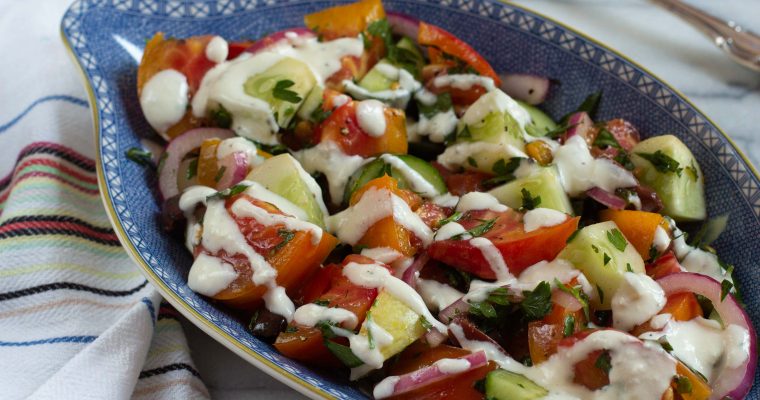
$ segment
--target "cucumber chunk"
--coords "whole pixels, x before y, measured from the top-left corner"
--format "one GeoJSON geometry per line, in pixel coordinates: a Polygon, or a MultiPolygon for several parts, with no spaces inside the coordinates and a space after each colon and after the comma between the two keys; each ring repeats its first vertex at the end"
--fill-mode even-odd
{"type": "MultiPolygon", "coordinates": [[[[349,178],[344,195],[344,203],[348,203],[354,192],[362,187],[368,182],[374,179],[381,177],[384,173],[389,172],[391,176],[397,180],[400,188],[405,189],[413,190],[412,185],[407,179],[402,171],[389,165],[383,160],[379,158],[367,164],[358,170],[349,178]]],[[[417,157],[409,155],[393,155],[402,161],[410,168],[418,173],[422,178],[433,186],[440,195],[448,191],[445,182],[439,172],[429,163],[417,157]]]]}
{"type": "Polygon", "coordinates": [[[526,176],[515,180],[493,189],[489,193],[496,197],[499,202],[511,208],[517,209],[522,206],[522,190],[525,189],[530,192],[532,196],[540,196],[541,200],[540,207],[552,209],[568,214],[573,215],[573,209],[569,199],[560,181],[558,172],[554,166],[547,167],[536,167],[535,170],[526,176]]]}
{"type": "Polygon", "coordinates": [[[304,211],[308,221],[325,229],[324,219],[327,212],[321,196],[321,191],[317,183],[290,154],[285,153],[269,158],[250,172],[246,179],[259,183],[271,191],[285,198],[304,211]]]}
{"type": "Polygon", "coordinates": [[[302,120],[310,121],[314,122],[312,116],[314,111],[321,106],[323,99],[323,94],[324,90],[321,86],[317,85],[310,91],[297,113],[297,116],[302,120]]]}
{"type": "Polygon", "coordinates": [[[644,273],[645,269],[643,260],[633,245],[628,242],[621,234],[622,241],[625,245],[622,251],[610,240],[610,235],[614,235],[614,230],[619,230],[613,221],[608,221],[587,226],[581,229],[557,257],[572,262],[576,268],[582,271],[591,284],[597,289],[598,295],[592,301],[597,309],[610,309],[611,299],[623,281],[625,272],[644,273]]]}
{"type": "Polygon", "coordinates": [[[487,399],[500,400],[531,400],[543,398],[549,394],[547,390],[522,375],[507,371],[503,369],[496,369],[487,374],[485,380],[485,394],[487,399]]]}
{"type": "Polygon", "coordinates": [[[702,220],[706,218],[706,209],[704,191],[704,178],[698,163],[693,155],[683,142],[673,135],[664,135],[647,139],[637,144],[632,151],[631,160],[639,171],[637,175],[641,182],[655,190],[665,206],[663,212],[678,222],[687,221],[702,220]],[[673,165],[678,171],[668,170],[662,165],[663,161],[667,162],[668,158],[678,163],[677,167],[673,165]],[[659,161],[652,162],[639,154],[657,156],[659,150],[659,161]]]}
{"type": "MultiPolygon", "coordinates": [[[[423,324],[423,318],[404,303],[396,298],[383,289],[378,295],[367,313],[371,315],[372,323],[377,325],[393,336],[393,341],[379,348],[385,360],[400,352],[427,332],[423,324]]],[[[359,335],[367,336],[368,333],[366,318],[359,331],[359,335]]]]}
{"type": "Polygon", "coordinates": [[[246,94],[268,102],[279,126],[284,127],[288,125],[305,99],[316,83],[316,79],[308,65],[293,58],[288,57],[279,61],[266,70],[247,79],[243,86],[246,94]],[[295,94],[286,99],[275,93],[279,83],[281,89],[277,93],[285,91],[295,94]]]}
{"type": "Polygon", "coordinates": [[[521,150],[524,148],[524,130],[517,120],[526,121],[530,118],[526,111],[521,108],[517,102],[499,90],[494,90],[482,96],[470,106],[462,117],[457,128],[457,141],[482,141],[492,143],[504,143],[509,144],[521,150]]]}
{"type": "Polygon", "coordinates": [[[521,107],[527,111],[531,118],[531,122],[525,125],[525,129],[527,133],[533,136],[538,137],[544,136],[548,133],[556,129],[557,125],[553,119],[537,107],[533,106],[521,101],[517,100],[517,102],[521,107]]]}
{"type": "Polygon", "coordinates": [[[387,75],[382,72],[382,68],[396,68],[388,61],[384,59],[376,64],[359,82],[359,86],[370,92],[378,92],[392,89],[390,88],[397,80],[389,78],[387,75]]]}

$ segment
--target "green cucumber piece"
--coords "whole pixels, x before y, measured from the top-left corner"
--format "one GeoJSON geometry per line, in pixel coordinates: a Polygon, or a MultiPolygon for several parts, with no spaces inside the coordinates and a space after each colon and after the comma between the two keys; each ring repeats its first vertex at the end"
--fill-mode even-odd
{"type": "Polygon", "coordinates": [[[582,271],[592,286],[596,287],[599,294],[593,302],[597,309],[610,309],[611,300],[624,279],[624,272],[645,273],[644,261],[634,247],[620,233],[620,237],[624,240],[625,246],[622,251],[618,249],[608,235],[615,235],[614,229],[620,231],[612,220],[587,226],[580,230],[557,257],[572,262],[577,269],[582,271]]]}
{"type": "Polygon", "coordinates": [[[641,182],[655,190],[665,206],[663,212],[678,222],[701,220],[706,219],[706,210],[704,190],[704,178],[698,163],[693,155],[683,142],[673,135],[664,135],[647,139],[637,144],[632,151],[631,161],[639,171],[637,175],[641,182]],[[639,155],[640,153],[647,154],[654,154],[658,151],[678,163],[681,172],[661,171],[650,161],[639,155]]]}
{"type": "Polygon", "coordinates": [[[284,127],[288,125],[305,99],[316,83],[316,79],[308,65],[293,58],[288,57],[279,61],[263,72],[248,78],[244,84],[244,90],[246,94],[263,100],[270,104],[272,112],[275,114],[278,125],[284,127]],[[274,90],[278,83],[288,81],[294,83],[285,89],[296,94],[298,101],[290,101],[275,96],[274,90]]]}
{"type": "Polygon", "coordinates": [[[405,36],[400,39],[396,45],[397,49],[397,58],[401,66],[417,78],[418,78],[425,61],[421,51],[414,41],[410,38],[405,36]]]}
{"type": "Polygon", "coordinates": [[[556,122],[544,112],[538,108],[521,101],[516,100],[520,106],[526,110],[531,117],[531,122],[526,125],[525,129],[528,134],[538,137],[544,136],[557,128],[556,122]]]}
{"type": "Polygon", "coordinates": [[[382,65],[393,67],[391,63],[384,59],[376,64],[359,82],[359,86],[370,92],[378,92],[392,89],[391,85],[397,81],[388,77],[380,71],[382,65]]]}
{"type": "Polygon", "coordinates": [[[315,85],[313,89],[311,90],[301,106],[297,112],[297,116],[302,120],[310,121],[314,122],[312,116],[314,111],[321,106],[323,99],[323,94],[324,90],[320,85],[315,85]]]}
{"type": "Polygon", "coordinates": [[[316,188],[320,188],[317,183],[290,154],[286,153],[269,158],[254,168],[245,179],[259,183],[272,192],[279,195],[288,200],[305,212],[308,221],[325,229],[324,221],[326,210],[322,198],[317,196],[316,188]]]}
{"type": "Polygon", "coordinates": [[[536,167],[535,170],[525,177],[519,178],[489,191],[501,203],[515,209],[522,207],[522,190],[524,189],[530,192],[532,196],[541,196],[541,202],[539,207],[553,209],[568,214],[573,215],[573,209],[569,199],[561,183],[558,172],[554,166],[547,167],[536,167]]]}
{"type": "MultiPolygon", "coordinates": [[[[344,203],[348,203],[353,193],[362,187],[368,182],[372,180],[380,177],[385,173],[389,171],[391,176],[397,180],[400,188],[409,190],[410,186],[403,174],[397,169],[386,164],[382,159],[378,158],[367,164],[358,170],[349,178],[344,195],[344,203]]],[[[429,163],[417,157],[409,155],[394,155],[424,178],[428,182],[441,194],[448,192],[445,182],[439,172],[429,163]]]]}
{"type": "Polygon", "coordinates": [[[495,90],[482,96],[470,106],[462,117],[457,128],[457,141],[482,141],[492,143],[504,143],[512,145],[518,149],[524,149],[524,131],[515,119],[507,110],[510,103],[517,107],[517,103],[499,90],[495,90]]]}
{"type": "Polygon", "coordinates": [[[547,390],[522,375],[501,369],[496,369],[487,374],[485,380],[485,397],[490,400],[531,400],[543,398],[549,394],[547,390]]]}

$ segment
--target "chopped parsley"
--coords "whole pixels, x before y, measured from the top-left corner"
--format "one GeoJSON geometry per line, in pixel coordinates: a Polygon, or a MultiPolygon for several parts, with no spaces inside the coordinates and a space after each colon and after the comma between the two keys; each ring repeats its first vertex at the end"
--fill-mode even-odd
{"type": "Polygon", "coordinates": [[[332,111],[326,111],[322,108],[321,104],[320,106],[315,108],[312,112],[310,116],[311,119],[316,123],[320,123],[327,119],[332,113],[332,111]]]}
{"type": "Polygon", "coordinates": [[[209,116],[214,125],[220,128],[229,129],[232,124],[232,117],[226,108],[222,105],[220,103],[217,109],[211,111],[209,116]]]}
{"type": "Polygon", "coordinates": [[[626,271],[629,272],[634,272],[630,263],[626,263],[626,271]]]}
{"type": "Polygon", "coordinates": [[[487,301],[480,302],[470,303],[469,313],[483,318],[489,319],[497,317],[497,313],[494,307],[491,303],[487,301]]]}
{"type": "Polygon", "coordinates": [[[603,255],[603,262],[605,266],[608,265],[611,260],[611,257],[605,252],[603,255]]]}
{"type": "Polygon", "coordinates": [[[734,285],[730,280],[726,279],[723,279],[721,283],[721,300],[722,302],[729,293],[730,293],[734,286],[734,285]]]}
{"type": "Polygon", "coordinates": [[[420,321],[419,319],[421,325],[425,330],[429,330],[432,329],[433,325],[424,317],[420,317],[420,321]]]}
{"type": "Polygon", "coordinates": [[[287,102],[294,103],[298,103],[302,101],[302,98],[295,92],[289,89],[291,87],[295,85],[294,81],[287,79],[279,80],[275,85],[272,91],[273,97],[287,102]]]}
{"type": "Polygon", "coordinates": [[[496,218],[488,220],[482,220],[482,223],[470,229],[465,232],[455,235],[450,238],[453,240],[459,240],[463,239],[467,235],[471,235],[469,236],[476,237],[481,236],[491,230],[495,224],[496,218]]]}
{"type": "Polygon", "coordinates": [[[497,175],[506,175],[513,174],[519,167],[523,158],[519,157],[513,157],[508,160],[510,161],[505,161],[505,159],[500,159],[494,163],[492,167],[492,171],[497,175]]]}
{"type": "Polygon", "coordinates": [[[451,97],[449,93],[444,93],[437,96],[435,101],[432,105],[428,105],[418,102],[418,109],[421,115],[424,115],[427,119],[432,118],[439,113],[446,112],[452,108],[452,102],[451,97]]]}
{"type": "Polygon", "coordinates": [[[640,153],[642,152],[635,153],[639,156],[650,162],[659,173],[675,173],[679,177],[681,176],[683,169],[680,165],[679,162],[667,155],[660,150],[658,150],[653,153],[640,153]]]}
{"type": "MultiPolygon", "coordinates": [[[[372,329],[366,329],[368,341],[368,346],[370,350],[374,350],[376,347],[376,342],[374,338],[372,333],[372,329]]],[[[372,324],[372,315],[371,311],[367,311],[365,319],[368,327],[372,324]]]]}
{"type": "Polygon", "coordinates": [[[450,216],[439,221],[439,226],[443,226],[444,225],[452,222],[456,222],[460,220],[462,216],[462,212],[456,211],[458,212],[456,212],[450,216]]]}
{"type": "Polygon", "coordinates": [[[186,180],[190,180],[197,175],[198,163],[198,159],[196,158],[192,160],[191,160],[186,171],[186,180]]]}
{"type": "Polygon", "coordinates": [[[313,304],[324,307],[328,306],[330,304],[330,300],[318,299],[314,301],[313,300],[313,304]]]}
{"type": "Polygon", "coordinates": [[[580,233],[581,229],[577,229],[567,238],[566,243],[567,244],[568,244],[576,238],[579,233],[580,233]]]}
{"type": "Polygon", "coordinates": [[[692,393],[693,388],[690,379],[685,376],[679,375],[675,375],[673,379],[675,384],[676,392],[679,394],[688,394],[692,393]]]}
{"type": "Polygon", "coordinates": [[[693,159],[690,166],[685,167],[685,170],[687,174],[691,177],[694,182],[697,182],[699,177],[698,172],[698,170],[694,163],[693,159]]]}
{"type": "Polygon", "coordinates": [[[579,301],[583,307],[585,316],[587,320],[589,319],[590,311],[588,298],[584,292],[582,292],[580,287],[569,287],[565,285],[557,279],[555,278],[554,282],[558,289],[571,295],[579,301]]]}
{"type": "Polygon", "coordinates": [[[258,149],[265,152],[273,155],[277,155],[287,153],[288,149],[284,145],[278,144],[271,145],[262,143],[252,139],[245,137],[245,139],[255,144],[258,149]]]}
{"type": "Polygon", "coordinates": [[[354,368],[363,365],[363,361],[357,357],[351,350],[350,347],[329,340],[337,336],[333,330],[333,324],[323,321],[317,324],[321,331],[323,336],[323,342],[326,348],[334,355],[345,365],[350,368],[354,368]]]}
{"type": "Polygon", "coordinates": [[[564,337],[568,337],[574,334],[575,330],[575,317],[571,314],[566,316],[564,320],[563,335],[564,337]]]}
{"type": "Polygon", "coordinates": [[[295,232],[285,229],[279,229],[277,233],[281,240],[278,244],[274,246],[270,252],[270,254],[275,254],[290,242],[295,236],[295,232]]]}
{"type": "Polygon", "coordinates": [[[541,203],[541,197],[539,196],[533,197],[531,193],[527,189],[523,188],[521,189],[522,199],[522,205],[519,211],[532,210],[538,207],[541,203]]]}
{"type": "Polygon", "coordinates": [[[126,158],[133,162],[143,166],[149,166],[153,165],[152,158],[152,153],[148,151],[141,148],[133,147],[125,151],[126,158]]]}
{"type": "Polygon", "coordinates": [[[247,189],[248,185],[244,184],[238,184],[231,187],[207,196],[206,200],[225,199],[236,195],[241,193],[247,189]]]}
{"type": "Polygon", "coordinates": [[[545,281],[541,281],[533,291],[524,291],[524,299],[519,305],[529,320],[537,320],[542,318],[551,311],[552,307],[551,298],[551,287],[549,283],[545,281]]]}
{"type": "Polygon", "coordinates": [[[619,251],[623,252],[626,248],[628,243],[626,239],[620,230],[616,228],[613,229],[608,231],[607,230],[606,235],[611,244],[619,251]]]}
{"type": "Polygon", "coordinates": [[[604,350],[599,356],[595,362],[595,367],[602,371],[606,374],[610,374],[609,373],[612,367],[611,362],[611,357],[609,351],[604,350]]]}
{"type": "Polygon", "coordinates": [[[463,129],[456,134],[456,137],[459,139],[467,139],[472,138],[472,135],[467,125],[465,125],[463,129]]]}
{"type": "Polygon", "coordinates": [[[472,167],[475,168],[479,167],[478,166],[477,162],[472,156],[468,156],[467,159],[468,164],[472,167]]]}
{"type": "Polygon", "coordinates": [[[600,103],[602,96],[602,92],[600,91],[589,95],[575,111],[571,112],[564,116],[561,120],[565,124],[573,114],[580,112],[586,112],[590,118],[594,119],[600,103]]]}
{"type": "Polygon", "coordinates": [[[612,147],[618,149],[622,149],[622,147],[617,140],[613,134],[605,128],[601,128],[597,136],[594,141],[593,145],[600,147],[612,147]]]}
{"type": "Polygon", "coordinates": [[[218,169],[217,173],[214,178],[214,181],[218,183],[224,175],[224,174],[226,171],[226,166],[222,166],[218,169]]]}

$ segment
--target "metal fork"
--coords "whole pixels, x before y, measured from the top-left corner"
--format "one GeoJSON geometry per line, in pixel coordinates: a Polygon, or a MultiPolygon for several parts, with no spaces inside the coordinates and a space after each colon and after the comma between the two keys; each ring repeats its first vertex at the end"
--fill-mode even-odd
{"type": "Polygon", "coordinates": [[[734,21],[726,21],[709,14],[695,7],[689,5],[679,0],[650,0],[654,3],[674,13],[699,30],[714,41],[715,45],[730,55],[733,60],[746,67],[760,72],[760,36],[744,29],[734,21]]]}

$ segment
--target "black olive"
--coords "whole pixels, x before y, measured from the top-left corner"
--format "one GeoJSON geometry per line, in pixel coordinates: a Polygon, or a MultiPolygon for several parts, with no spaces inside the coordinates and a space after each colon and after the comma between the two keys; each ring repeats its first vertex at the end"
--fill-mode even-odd
{"type": "Polygon", "coordinates": [[[252,317],[248,327],[251,333],[267,343],[273,343],[279,334],[281,332],[286,328],[287,324],[285,318],[277,314],[271,312],[263,308],[255,313],[252,317]]]}

